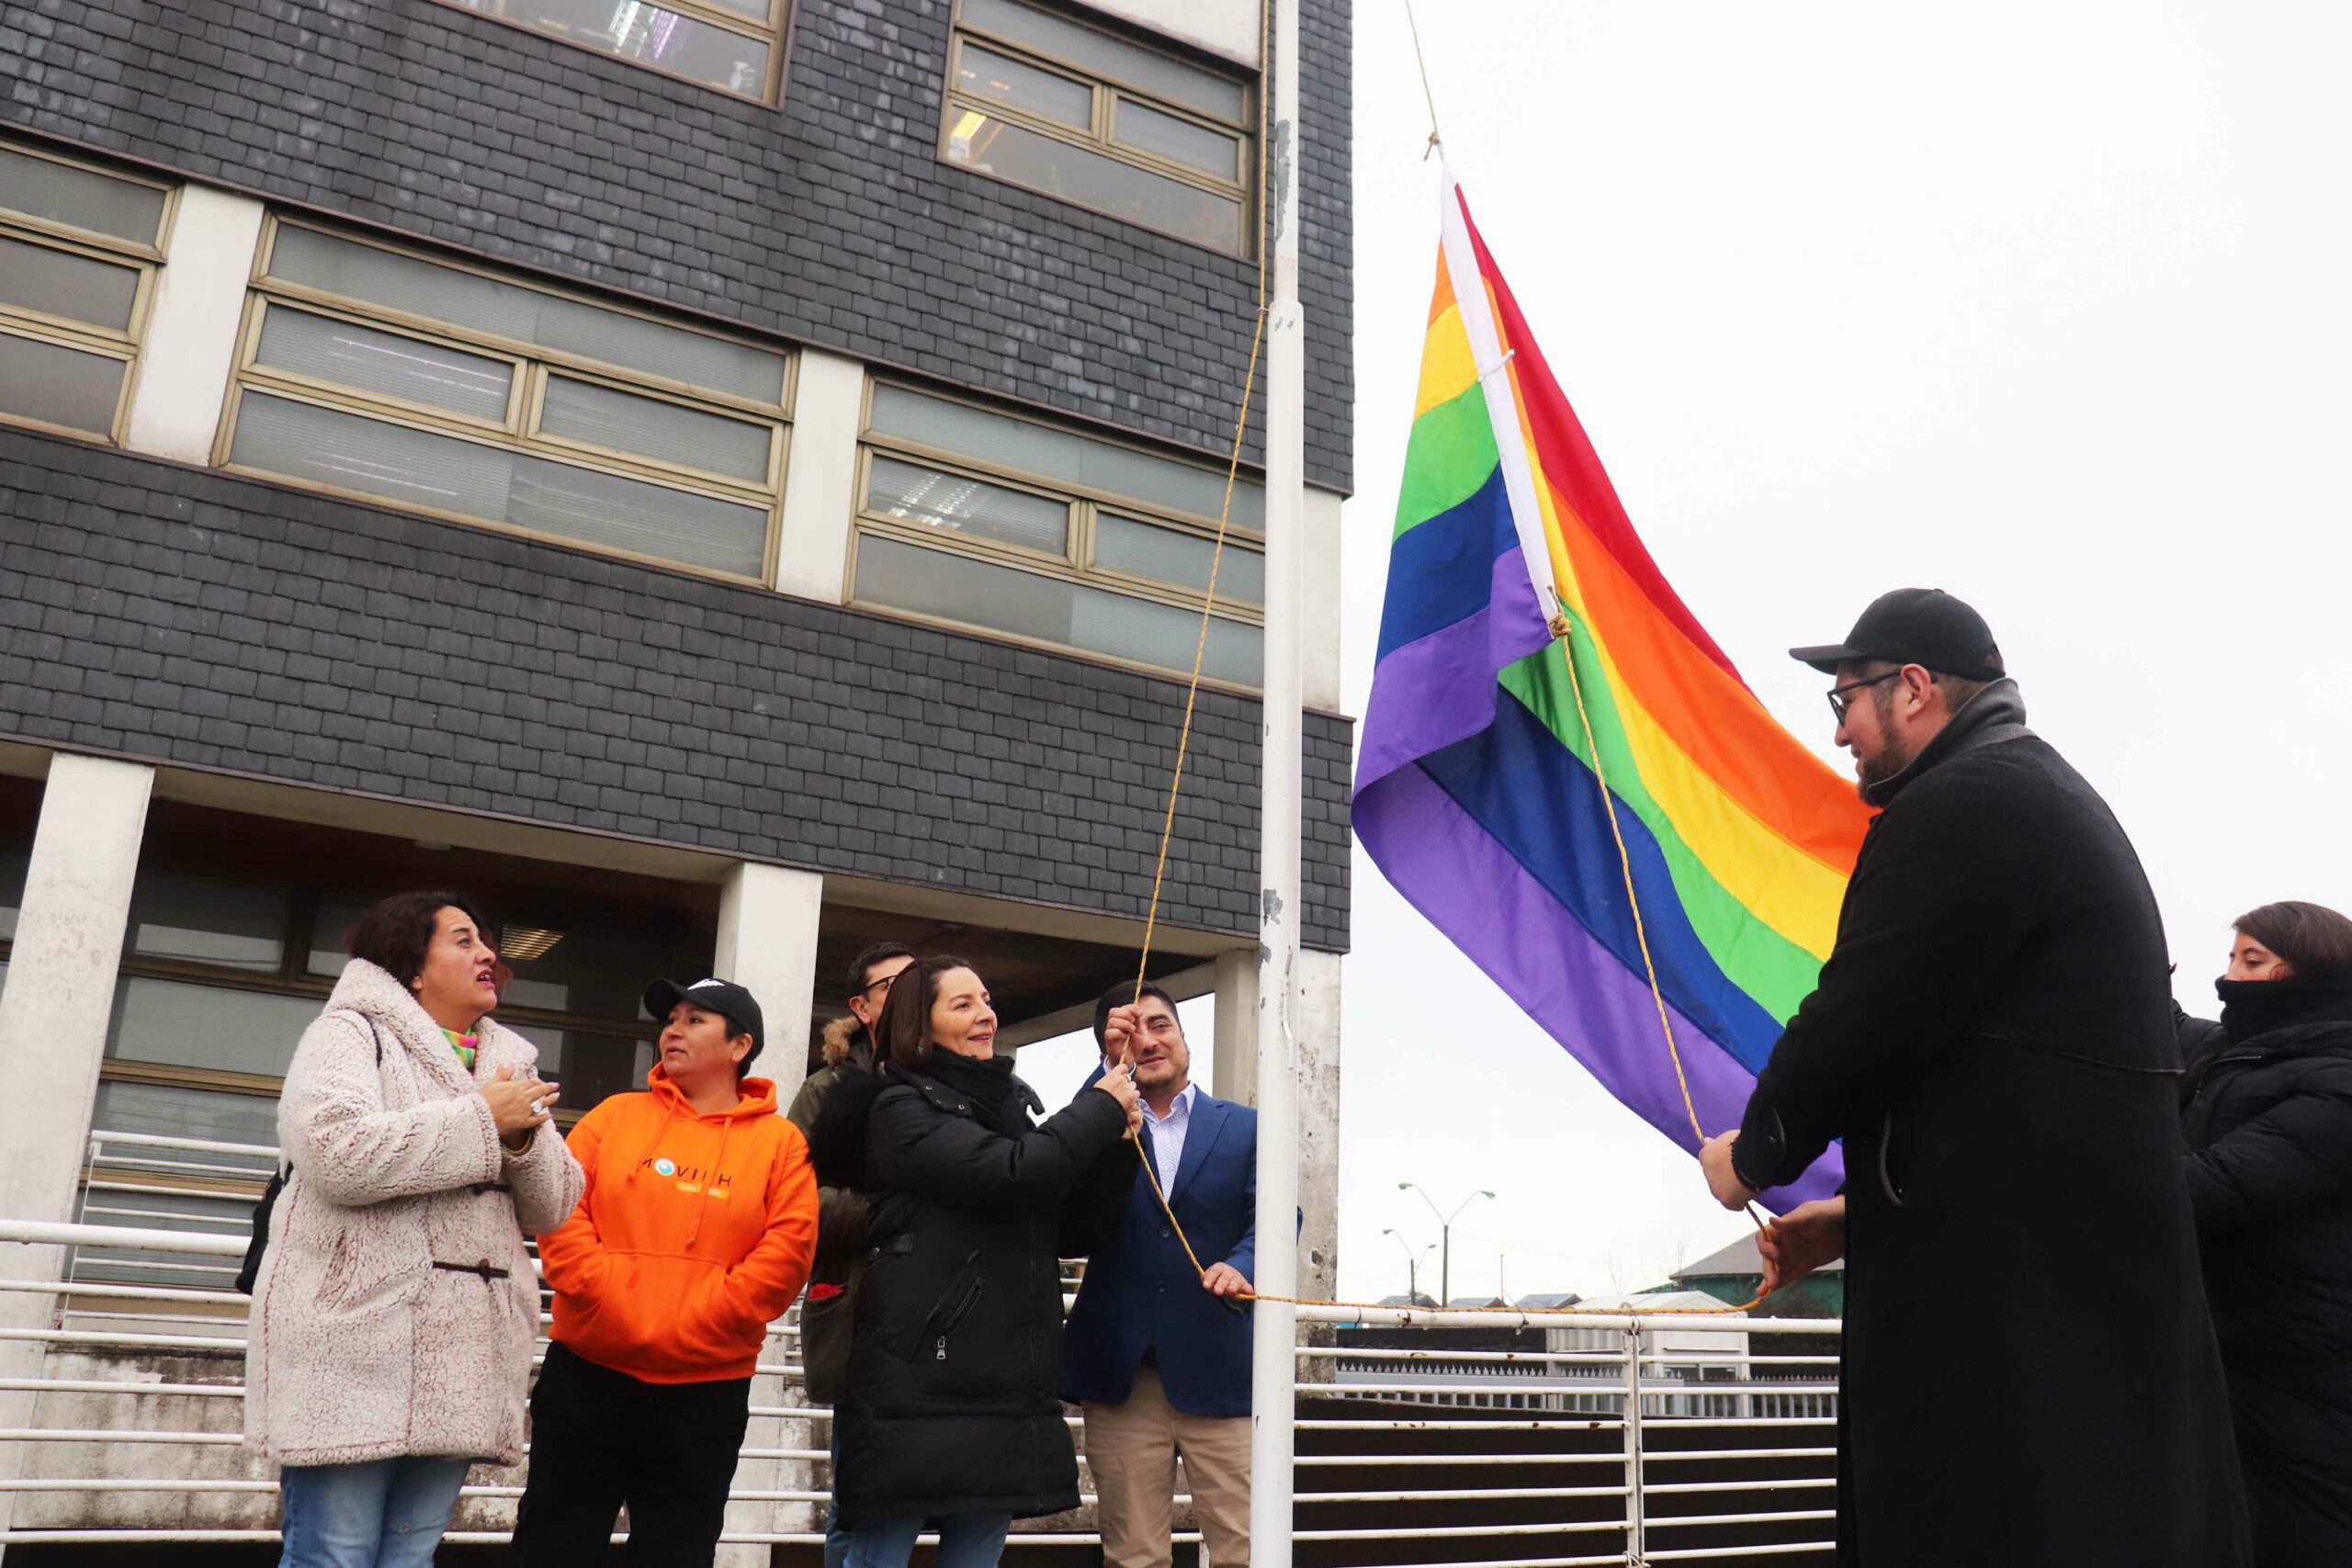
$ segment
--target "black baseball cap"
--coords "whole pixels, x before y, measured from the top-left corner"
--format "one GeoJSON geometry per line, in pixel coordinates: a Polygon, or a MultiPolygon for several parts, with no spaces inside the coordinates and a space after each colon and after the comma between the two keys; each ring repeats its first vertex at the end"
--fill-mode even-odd
{"type": "Polygon", "coordinates": [[[763,1042],[763,1018],[759,1005],[746,987],[714,976],[685,985],[666,979],[657,979],[646,988],[642,1001],[647,1013],[658,1022],[665,1021],[673,1009],[681,1001],[723,1016],[733,1025],[735,1032],[751,1034],[754,1044],[745,1063],[757,1055],[763,1042]]]}
{"type": "Polygon", "coordinates": [[[1971,605],[1939,589],[1905,588],[1883,593],[1865,609],[1842,644],[1790,649],[1792,658],[1833,676],[1839,662],[1883,659],[1970,680],[1992,681],[2006,677],[2004,660],[1987,624],[1971,605]]]}

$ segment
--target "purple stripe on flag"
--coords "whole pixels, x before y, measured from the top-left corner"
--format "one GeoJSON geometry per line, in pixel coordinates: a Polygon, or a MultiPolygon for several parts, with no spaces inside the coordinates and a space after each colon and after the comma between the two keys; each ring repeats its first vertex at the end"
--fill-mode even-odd
{"type": "Polygon", "coordinates": [[[1487,728],[1493,721],[1498,691],[1495,674],[1506,666],[1543,648],[1550,639],[1548,618],[1539,605],[1522,551],[1515,547],[1494,558],[1490,605],[1458,622],[1393,650],[1378,663],[1360,731],[1363,740],[1357,782],[1359,795],[1388,773],[1487,728]]]}
{"type": "MultiPolygon", "coordinates": [[[[1544,887],[1418,766],[1404,766],[1359,792],[1352,815],[1358,838],[1394,886],[1618,1099],[1684,1149],[1697,1152],[1647,981],[1616,959],[1544,887]]],[[[1675,1037],[1700,1122],[1711,1134],[1738,1125],[1754,1084],[1753,1075],[1670,1005],[1675,1037]]],[[[1761,1201],[1776,1213],[1833,1193],[1843,1180],[1842,1154],[1835,1145],[1793,1184],[1764,1194],[1761,1201]]]]}

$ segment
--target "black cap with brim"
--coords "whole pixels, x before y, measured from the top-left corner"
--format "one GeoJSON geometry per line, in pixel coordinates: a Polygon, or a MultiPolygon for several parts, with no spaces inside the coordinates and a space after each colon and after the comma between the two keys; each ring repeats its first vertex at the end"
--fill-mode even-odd
{"type": "Polygon", "coordinates": [[[685,985],[666,979],[657,979],[647,987],[642,1001],[647,1013],[658,1022],[666,1020],[673,1008],[682,1001],[725,1017],[734,1028],[734,1032],[752,1035],[754,1054],[763,1041],[763,1021],[760,1006],[746,988],[724,979],[707,978],[685,985]]]}
{"type": "Polygon", "coordinates": [[[1939,589],[1899,589],[1882,595],[1867,608],[1841,644],[1791,648],[1790,657],[1831,676],[1841,663],[1875,660],[1918,665],[1934,671],[1973,680],[1994,681],[2007,676],[2003,658],[1986,623],[1971,606],[1939,589]]]}

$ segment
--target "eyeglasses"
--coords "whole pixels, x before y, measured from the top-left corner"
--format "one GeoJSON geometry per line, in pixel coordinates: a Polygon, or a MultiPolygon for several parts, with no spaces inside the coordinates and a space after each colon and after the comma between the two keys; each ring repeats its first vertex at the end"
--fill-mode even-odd
{"type": "Polygon", "coordinates": [[[1848,694],[1898,679],[1902,671],[1898,670],[1866,680],[1834,688],[1826,694],[1828,705],[1838,725],[1844,726],[1849,709],[1848,694]]]}

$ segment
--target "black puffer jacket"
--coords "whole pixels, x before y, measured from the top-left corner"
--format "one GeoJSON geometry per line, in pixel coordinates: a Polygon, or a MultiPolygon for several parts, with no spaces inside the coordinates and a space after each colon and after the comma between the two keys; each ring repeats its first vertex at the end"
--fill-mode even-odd
{"type": "MultiPolygon", "coordinates": [[[[986,1063],[938,1053],[927,1076],[885,1066],[865,1128],[865,1186],[870,1195],[872,1260],[859,1292],[846,1386],[836,1408],[841,1457],[834,1490],[841,1521],[851,1529],[880,1519],[984,1512],[1030,1518],[1078,1506],[1075,1450],[1057,1394],[1063,1314],[1058,1258],[1082,1256],[1123,1213],[1137,1162],[1120,1146],[1126,1119],[1109,1094],[1088,1093],[1039,1126],[1030,1121],[1038,1101],[1004,1059],[986,1063]]],[[[852,1156],[834,1117],[833,1096],[820,1117],[822,1168],[836,1170],[852,1156]]]]}
{"type": "Polygon", "coordinates": [[[2352,1565],[2352,986],[2289,981],[2222,982],[2224,1043],[2189,1066],[2184,1111],[2188,1183],[2199,1225],[2206,1285],[2226,1371],[2260,1568],[2352,1565]]]}
{"type": "MultiPolygon", "coordinates": [[[[862,1151],[847,1179],[820,1178],[818,1238],[800,1319],[802,1362],[806,1389],[812,1403],[830,1405],[838,1402],[846,1374],[855,1303],[870,1254],[868,1201],[854,1184],[863,1178],[862,1151]]],[[[822,1036],[823,1065],[805,1080],[786,1114],[808,1139],[815,1159],[822,1107],[848,1082],[870,1085],[875,1068],[869,1040],[854,1016],[828,1023],[822,1036]]],[[[872,1093],[852,1089],[843,1105],[854,1104],[858,1128],[872,1107],[872,1093]]]]}

